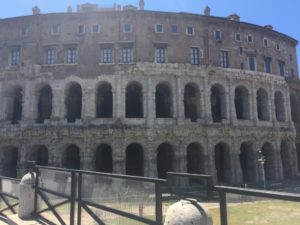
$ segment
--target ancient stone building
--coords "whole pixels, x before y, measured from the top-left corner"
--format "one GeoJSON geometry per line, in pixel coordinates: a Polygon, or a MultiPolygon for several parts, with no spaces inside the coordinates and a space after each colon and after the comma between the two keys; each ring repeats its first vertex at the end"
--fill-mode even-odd
{"type": "Polygon", "coordinates": [[[278,180],[298,175],[300,170],[300,137],[296,136],[295,122],[299,122],[300,83],[298,77],[296,49],[297,40],[273,30],[271,25],[263,27],[243,22],[234,14],[226,18],[211,16],[207,7],[204,15],[146,11],[142,0],[139,9],[133,6],[123,7],[116,5],[106,10],[90,4],[79,6],[76,13],[69,7],[66,13],[43,14],[39,12],[32,15],[0,20],[0,144],[1,174],[14,177],[22,174],[25,160],[36,160],[40,165],[44,165],[164,178],[167,171],[213,174],[218,182],[232,184],[261,182],[263,168],[268,180],[278,180]],[[259,150],[266,157],[264,168],[257,162],[259,150]]]}

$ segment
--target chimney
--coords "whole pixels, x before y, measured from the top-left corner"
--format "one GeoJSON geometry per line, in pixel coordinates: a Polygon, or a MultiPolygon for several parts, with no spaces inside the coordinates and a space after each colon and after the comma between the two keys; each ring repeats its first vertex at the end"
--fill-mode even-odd
{"type": "Polygon", "coordinates": [[[233,21],[235,21],[239,22],[240,20],[240,16],[239,16],[236,14],[232,14],[228,16],[227,19],[233,21]]]}
{"type": "Polygon", "coordinates": [[[271,30],[273,30],[273,26],[271,25],[265,25],[264,28],[271,30]]]}
{"type": "Polygon", "coordinates": [[[209,6],[206,6],[204,12],[205,17],[206,16],[210,16],[211,12],[211,10],[209,6]]]}

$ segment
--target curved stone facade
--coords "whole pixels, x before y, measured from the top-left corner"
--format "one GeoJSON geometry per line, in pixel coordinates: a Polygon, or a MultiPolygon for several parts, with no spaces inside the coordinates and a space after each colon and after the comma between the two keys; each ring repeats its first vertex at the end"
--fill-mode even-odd
{"type": "Polygon", "coordinates": [[[296,131],[292,117],[290,101],[290,89],[285,78],[298,75],[295,46],[298,42],[285,35],[266,28],[236,21],[236,17],[223,18],[182,13],[170,13],[130,10],[105,12],[44,14],[0,20],[0,79],[0,145],[2,174],[15,177],[27,159],[33,159],[44,165],[93,170],[164,178],[166,171],[214,174],[217,182],[235,184],[260,182],[262,178],[262,167],[257,161],[260,149],[266,160],[264,168],[267,180],[274,180],[297,176],[299,171],[295,141],[296,131]]]}

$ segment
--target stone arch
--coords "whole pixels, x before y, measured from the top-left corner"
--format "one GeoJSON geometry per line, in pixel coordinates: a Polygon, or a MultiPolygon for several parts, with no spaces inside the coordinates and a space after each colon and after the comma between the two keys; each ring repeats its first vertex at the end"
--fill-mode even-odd
{"type": "Polygon", "coordinates": [[[23,91],[21,87],[19,86],[15,86],[8,92],[7,101],[7,108],[6,113],[7,121],[8,119],[11,123],[12,124],[18,124],[21,119],[22,119],[23,103],[23,91]]]}
{"type": "Polygon", "coordinates": [[[170,172],[174,170],[174,151],[172,145],[171,145],[168,143],[163,143],[159,145],[157,149],[157,170],[158,178],[166,179],[167,172],[170,172]]]}
{"type": "Polygon", "coordinates": [[[225,90],[223,86],[219,84],[216,84],[211,87],[211,111],[213,122],[217,122],[216,123],[223,121],[221,120],[227,118],[227,114],[226,97],[225,90]]]}
{"type": "Polygon", "coordinates": [[[298,109],[296,96],[294,94],[290,94],[290,103],[291,113],[292,121],[297,123],[298,121],[298,109]]]}
{"type": "Polygon", "coordinates": [[[276,160],[275,152],[271,143],[267,142],[262,146],[262,154],[265,158],[264,168],[265,174],[265,179],[268,180],[274,180],[275,176],[276,167],[275,163],[276,164],[275,160],[276,160]]]}
{"type": "Polygon", "coordinates": [[[95,157],[95,167],[96,171],[101,172],[108,173],[112,173],[113,171],[113,158],[112,149],[110,145],[106,144],[102,144],[97,147],[95,157]]]}
{"type": "Polygon", "coordinates": [[[62,166],[63,168],[74,169],[80,169],[80,151],[79,147],[76,146],[78,145],[70,144],[65,150],[62,159],[62,166]]]}
{"type": "Polygon", "coordinates": [[[280,153],[282,165],[283,172],[283,176],[284,178],[288,178],[292,177],[293,173],[293,167],[292,169],[293,164],[292,161],[291,148],[289,142],[285,140],[284,139],[281,143],[280,148],[280,153]]]}
{"type": "Polygon", "coordinates": [[[143,148],[140,144],[134,143],[133,143],[129,145],[128,146],[126,150],[126,174],[128,175],[139,176],[143,176],[144,174],[144,162],[143,164],[144,159],[144,155],[143,148]]]}
{"type": "Polygon", "coordinates": [[[42,145],[36,145],[38,146],[33,146],[29,151],[27,157],[27,159],[31,161],[35,161],[37,165],[44,166],[48,166],[48,148],[46,146],[42,145]]]}
{"type": "Polygon", "coordinates": [[[2,176],[16,178],[18,174],[19,158],[18,148],[14,146],[4,146],[6,147],[1,147],[0,152],[0,164],[1,174],[2,176]]]}
{"type": "Polygon", "coordinates": [[[52,90],[50,86],[49,85],[45,85],[40,89],[38,97],[38,101],[37,108],[38,110],[37,123],[44,123],[45,118],[46,119],[50,119],[51,118],[52,110],[52,99],[53,95],[52,94],[52,90]]]}
{"type": "Polygon", "coordinates": [[[156,118],[172,118],[173,116],[173,103],[172,92],[170,84],[166,82],[160,82],[156,87],[155,99],[156,111],[156,118]]]}
{"type": "Polygon", "coordinates": [[[108,82],[104,82],[99,85],[98,86],[96,94],[96,118],[112,118],[113,108],[113,99],[112,86],[108,82]]]}
{"type": "Polygon", "coordinates": [[[200,91],[198,87],[195,83],[190,83],[186,85],[184,89],[184,102],[185,118],[187,118],[191,119],[192,122],[196,122],[199,117],[200,119],[200,91]]]}
{"type": "Polygon", "coordinates": [[[188,173],[199,174],[204,174],[205,172],[205,165],[204,150],[200,143],[194,142],[195,143],[191,143],[187,148],[187,171],[188,173]]]}
{"type": "Polygon", "coordinates": [[[241,144],[240,149],[240,154],[239,156],[242,173],[243,182],[246,183],[252,182],[256,182],[256,173],[257,161],[255,152],[253,148],[253,144],[250,142],[245,142],[241,144]]]}
{"type": "Polygon", "coordinates": [[[215,166],[217,173],[217,177],[218,183],[223,183],[230,184],[231,182],[231,172],[232,174],[231,166],[231,162],[230,149],[228,144],[226,143],[221,142],[216,145],[215,144],[215,149],[214,153],[215,153],[214,157],[215,161],[215,166]]]}
{"type": "Polygon", "coordinates": [[[258,119],[262,121],[269,121],[269,104],[268,95],[266,91],[262,88],[259,88],[257,92],[257,111],[258,119]]]}
{"type": "Polygon", "coordinates": [[[300,144],[299,142],[296,146],[297,159],[298,169],[299,174],[300,172],[300,144]]]}
{"type": "Polygon", "coordinates": [[[275,94],[274,98],[275,108],[275,112],[277,121],[282,122],[286,121],[285,120],[285,109],[284,96],[281,91],[276,91],[275,94]]]}
{"type": "Polygon", "coordinates": [[[134,81],[129,83],[126,88],[126,118],[143,118],[143,92],[142,85],[139,83],[134,81]]]}
{"type": "Polygon", "coordinates": [[[236,116],[238,120],[249,120],[250,118],[250,111],[249,92],[247,88],[243,86],[238,86],[235,90],[235,104],[236,116]]]}
{"type": "Polygon", "coordinates": [[[69,84],[66,90],[65,96],[66,116],[68,122],[70,123],[74,123],[76,120],[81,118],[82,106],[82,89],[80,85],[80,84],[73,82],[69,84]]]}

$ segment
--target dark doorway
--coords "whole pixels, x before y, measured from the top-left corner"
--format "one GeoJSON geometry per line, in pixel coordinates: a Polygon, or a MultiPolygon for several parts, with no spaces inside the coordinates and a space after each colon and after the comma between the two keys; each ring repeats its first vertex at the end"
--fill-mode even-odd
{"type": "Polygon", "coordinates": [[[48,85],[47,85],[41,89],[39,93],[38,104],[38,114],[37,123],[44,123],[45,118],[46,119],[50,119],[52,112],[52,91],[50,86],[48,85]]]}
{"type": "Polygon", "coordinates": [[[292,159],[290,151],[291,151],[289,143],[286,141],[282,141],[281,144],[281,148],[280,152],[281,158],[282,163],[283,173],[284,178],[288,178],[292,177],[292,159]]]}
{"type": "Polygon", "coordinates": [[[269,119],[269,108],[268,95],[266,91],[264,89],[260,88],[257,92],[257,111],[258,119],[262,121],[268,121],[269,119]]]}
{"type": "Polygon", "coordinates": [[[18,123],[22,118],[22,108],[23,96],[22,89],[21,87],[17,87],[9,94],[8,99],[8,103],[7,118],[11,123],[12,124],[18,124],[18,123]]]}
{"type": "Polygon", "coordinates": [[[28,157],[28,159],[32,161],[36,161],[36,164],[42,166],[48,166],[48,150],[46,146],[41,145],[39,146],[35,146],[31,151],[28,157]]]}
{"type": "Polygon", "coordinates": [[[134,83],[129,84],[126,89],[126,117],[129,118],[143,118],[143,97],[141,85],[137,83],[133,82],[134,83]]]}
{"type": "Polygon", "coordinates": [[[110,84],[108,83],[104,83],[98,86],[96,97],[96,117],[99,118],[112,118],[113,106],[113,99],[112,88],[110,84]]]}
{"type": "Polygon", "coordinates": [[[291,111],[291,115],[293,122],[298,122],[298,111],[297,100],[294,94],[291,94],[290,97],[290,103],[291,111]]]}
{"type": "Polygon", "coordinates": [[[63,161],[62,162],[63,168],[74,169],[80,169],[80,150],[77,146],[72,144],[73,145],[69,145],[65,151],[65,153],[63,157],[63,161]]]}
{"type": "Polygon", "coordinates": [[[231,180],[231,170],[230,161],[231,163],[229,147],[227,144],[223,143],[220,143],[215,146],[215,165],[217,172],[217,177],[218,183],[221,183],[230,184],[231,180]]]}
{"type": "Polygon", "coordinates": [[[96,171],[101,172],[108,173],[112,173],[113,171],[113,161],[112,150],[110,146],[106,144],[103,144],[99,146],[96,151],[96,157],[95,164],[96,171]]]}
{"type": "Polygon", "coordinates": [[[222,119],[225,119],[226,117],[226,98],[224,89],[221,85],[217,84],[211,88],[211,110],[213,122],[218,123],[222,121],[222,119]]]}
{"type": "Polygon", "coordinates": [[[188,84],[185,86],[184,93],[184,100],[185,118],[190,118],[192,122],[196,122],[199,117],[200,119],[200,94],[199,89],[198,89],[196,84],[188,84]]]}
{"type": "Polygon", "coordinates": [[[12,146],[8,146],[1,149],[1,162],[0,166],[2,170],[2,174],[1,175],[6,177],[17,178],[18,164],[19,159],[18,156],[18,148],[12,146]]]}
{"type": "Polygon", "coordinates": [[[236,115],[238,120],[248,120],[250,119],[249,106],[249,95],[248,91],[244,86],[240,86],[235,89],[235,103],[236,115]]]}
{"type": "Polygon", "coordinates": [[[265,172],[265,176],[266,180],[274,180],[275,178],[275,155],[272,144],[270,143],[265,143],[262,148],[262,153],[265,158],[264,168],[265,172]]]}
{"type": "Polygon", "coordinates": [[[247,142],[245,142],[241,145],[240,150],[240,163],[242,171],[243,181],[245,183],[252,182],[256,182],[256,156],[254,152],[252,144],[247,142]]]}
{"type": "Polygon", "coordinates": [[[173,153],[173,149],[171,145],[167,143],[160,144],[157,150],[157,170],[158,178],[160,178],[165,179],[166,177],[167,172],[172,172],[173,170],[173,164],[174,158],[173,153]]]}
{"type": "Polygon", "coordinates": [[[282,93],[278,91],[275,94],[275,112],[277,121],[282,122],[286,121],[285,120],[285,110],[284,97],[282,93]]]}
{"type": "Polygon", "coordinates": [[[76,120],[81,118],[82,102],[82,90],[80,85],[76,83],[74,83],[70,85],[66,93],[65,103],[66,107],[66,116],[68,123],[74,123],[76,120]]]}
{"type": "Polygon", "coordinates": [[[204,174],[204,152],[202,146],[198,143],[191,143],[187,148],[187,171],[188,173],[199,174],[204,174]]]}
{"type": "Polygon", "coordinates": [[[144,174],[144,169],[143,160],[144,158],[143,153],[143,149],[141,145],[135,143],[130,145],[129,145],[126,150],[126,174],[128,175],[139,176],[143,176],[144,174]]]}
{"type": "Polygon", "coordinates": [[[172,118],[172,95],[169,84],[165,83],[159,83],[156,87],[155,101],[156,105],[156,118],[172,118]]]}

